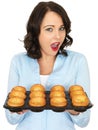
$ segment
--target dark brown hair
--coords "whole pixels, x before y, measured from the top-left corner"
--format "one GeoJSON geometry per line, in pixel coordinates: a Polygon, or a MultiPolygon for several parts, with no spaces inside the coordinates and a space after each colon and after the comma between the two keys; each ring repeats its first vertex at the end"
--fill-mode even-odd
{"type": "Polygon", "coordinates": [[[56,3],[51,1],[47,2],[41,2],[35,7],[30,16],[27,24],[27,33],[24,38],[24,46],[27,51],[27,55],[30,57],[31,57],[35,59],[39,59],[42,55],[40,50],[40,46],[39,42],[38,37],[40,33],[40,27],[43,19],[45,15],[48,11],[53,11],[59,14],[61,17],[63,21],[65,28],[66,32],[66,36],[63,43],[62,44],[59,50],[57,56],[60,53],[66,55],[67,57],[67,54],[65,50],[63,49],[66,47],[71,45],[73,41],[73,40],[69,35],[70,30],[71,32],[71,22],[66,12],[63,7],[56,3]]]}

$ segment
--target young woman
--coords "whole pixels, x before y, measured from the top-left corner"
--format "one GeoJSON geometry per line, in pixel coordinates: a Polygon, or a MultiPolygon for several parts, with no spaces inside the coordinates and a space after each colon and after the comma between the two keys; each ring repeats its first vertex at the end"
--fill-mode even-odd
{"type": "MultiPolygon", "coordinates": [[[[31,86],[34,84],[43,84],[46,90],[50,90],[52,86],[57,85],[63,85],[67,91],[68,89],[69,91],[69,86],[77,84],[83,86],[84,89],[87,93],[89,97],[89,85],[90,87],[89,78],[89,72],[88,68],[87,61],[84,55],[73,51],[67,50],[67,46],[69,46],[72,44],[73,40],[69,35],[69,34],[71,30],[71,23],[69,18],[65,10],[60,5],[56,3],[51,1],[52,2],[41,2],[35,7],[30,16],[27,25],[27,34],[25,35],[24,42],[24,47],[26,48],[26,52],[14,56],[12,60],[9,75],[8,93],[9,92],[10,92],[13,86],[25,86],[28,91],[29,91],[31,86]]],[[[6,116],[8,120],[11,124],[17,124],[16,130],[71,130],[75,130],[75,124],[81,127],[85,127],[88,123],[90,118],[90,110],[80,113],[76,111],[72,110],[66,110],[63,112],[55,112],[51,110],[45,110],[41,112],[33,112],[29,110],[24,110],[20,112],[16,113],[13,113],[8,110],[6,110],[6,116]]]]}

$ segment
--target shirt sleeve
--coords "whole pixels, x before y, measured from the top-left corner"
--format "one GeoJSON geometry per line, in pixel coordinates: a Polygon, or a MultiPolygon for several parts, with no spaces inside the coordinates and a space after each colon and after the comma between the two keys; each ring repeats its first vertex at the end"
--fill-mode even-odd
{"type": "Polygon", "coordinates": [[[80,84],[84,89],[90,99],[90,76],[88,64],[87,60],[85,56],[82,56],[79,61],[77,68],[76,82],[75,80],[76,84],[80,84]]]}
{"type": "Polygon", "coordinates": [[[19,82],[19,76],[17,66],[17,61],[15,57],[16,56],[14,56],[11,61],[10,67],[9,70],[8,85],[8,92],[10,92],[11,91],[12,87],[17,86],[19,82]]]}
{"type": "MultiPolygon", "coordinates": [[[[76,84],[80,84],[82,87],[83,85],[83,87],[89,98],[90,98],[90,78],[89,69],[87,61],[88,60],[84,57],[86,56],[82,56],[79,61],[77,68],[77,69],[76,84]]],[[[85,112],[81,112],[79,115],[75,116],[70,114],[71,117],[73,122],[79,126],[82,127],[88,126],[86,125],[89,123],[90,117],[90,113],[91,113],[90,109],[86,110],[85,112]]]]}
{"type": "Polygon", "coordinates": [[[88,111],[82,112],[78,115],[72,115],[68,113],[70,116],[73,122],[73,123],[82,128],[87,126],[90,120],[90,113],[91,113],[90,109],[86,110],[88,111]]]}
{"type": "MultiPolygon", "coordinates": [[[[14,56],[11,62],[9,71],[8,84],[8,92],[6,93],[9,93],[11,91],[12,87],[16,86],[17,84],[18,86],[19,81],[19,77],[17,69],[16,65],[17,67],[17,61],[15,57],[14,56]]],[[[25,114],[20,115],[16,113],[13,113],[8,110],[5,110],[6,116],[7,119],[9,123],[14,124],[18,123],[23,119],[25,114]]]]}
{"type": "Polygon", "coordinates": [[[13,125],[14,125],[22,121],[24,117],[24,115],[27,113],[21,114],[19,114],[11,112],[10,111],[6,109],[5,111],[6,117],[9,123],[13,125]]]}

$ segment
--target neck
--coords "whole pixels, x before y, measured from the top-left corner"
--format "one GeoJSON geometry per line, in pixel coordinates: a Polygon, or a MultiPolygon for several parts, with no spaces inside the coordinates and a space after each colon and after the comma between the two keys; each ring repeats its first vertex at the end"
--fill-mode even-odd
{"type": "Polygon", "coordinates": [[[42,57],[37,61],[48,62],[55,61],[56,56],[51,55],[47,55],[43,54],[42,57]]]}
{"type": "Polygon", "coordinates": [[[38,61],[40,68],[40,74],[45,75],[50,74],[52,72],[55,60],[55,57],[54,56],[50,56],[46,57],[48,56],[43,56],[43,57],[38,60],[38,61]]]}

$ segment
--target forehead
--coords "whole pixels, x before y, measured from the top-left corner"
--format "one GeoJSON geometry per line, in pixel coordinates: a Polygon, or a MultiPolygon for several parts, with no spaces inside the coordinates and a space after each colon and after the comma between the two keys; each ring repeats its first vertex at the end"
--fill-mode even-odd
{"type": "Polygon", "coordinates": [[[51,11],[48,11],[45,15],[42,21],[41,27],[42,26],[49,25],[53,25],[58,24],[59,25],[63,25],[63,21],[61,16],[55,12],[51,11]]]}

